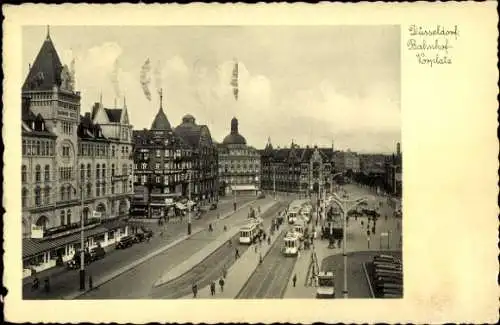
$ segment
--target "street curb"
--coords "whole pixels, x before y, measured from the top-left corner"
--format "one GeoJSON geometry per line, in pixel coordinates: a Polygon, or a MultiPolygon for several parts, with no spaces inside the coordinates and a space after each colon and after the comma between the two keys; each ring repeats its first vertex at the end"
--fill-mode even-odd
{"type": "Polygon", "coordinates": [[[363,267],[365,275],[365,276],[367,280],[370,291],[371,298],[375,298],[374,291],[373,293],[373,288],[370,280],[366,266],[366,262],[363,262],[363,267]]]}
{"type": "MultiPolygon", "coordinates": [[[[169,249],[174,247],[190,237],[205,230],[204,228],[198,228],[193,231],[191,235],[185,235],[167,245],[160,249],[149,254],[144,257],[137,260],[125,267],[107,277],[103,280],[99,281],[99,283],[92,288],[95,289],[101,286],[119,276],[124,273],[129,271],[150,259],[160,254],[169,249]]],[[[75,293],[66,295],[65,299],[74,299],[82,296],[93,290],[86,290],[79,292],[75,293]]],[[[257,200],[253,200],[246,203],[242,205],[234,211],[234,210],[227,214],[226,215],[225,219],[233,215],[241,209],[252,203],[257,200]]]]}
{"type": "MultiPolygon", "coordinates": [[[[196,263],[191,267],[181,274],[177,276],[170,279],[169,280],[159,284],[154,283],[152,287],[155,288],[165,285],[179,278],[185,274],[189,272],[197,266],[202,263],[219,249],[228,242],[227,241],[227,240],[221,242],[216,248],[203,258],[201,261],[196,263]]],[[[263,211],[263,213],[272,208],[277,203],[273,203],[273,204],[269,206],[269,208],[263,211]]],[[[230,238],[231,239],[239,233],[239,229],[238,231],[233,234],[233,235],[229,236],[230,238]]],[[[238,208],[235,212],[239,211],[238,208]]],[[[214,242],[218,240],[216,238],[216,240],[214,242]]]]}

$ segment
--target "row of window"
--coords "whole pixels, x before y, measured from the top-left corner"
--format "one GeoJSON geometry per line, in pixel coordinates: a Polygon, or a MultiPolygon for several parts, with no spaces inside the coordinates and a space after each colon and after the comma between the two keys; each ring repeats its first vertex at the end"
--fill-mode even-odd
{"type": "Polygon", "coordinates": [[[244,164],[234,164],[236,165],[230,164],[232,165],[226,165],[218,169],[221,173],[223,170],[227,172],[229,170],[260,170],[260,166],[256,164],[254,165],[248,164],[250,165],[244,164]]]}
{"type": "Polygon", "coordinates": [[[22,156],[54,156],[55,152],[55,143],[53,140],[33,139],[22,139],[22,156]]]}
{"type": "Polygon", "coordinates": [[[60,180],[64,181],[71,180],[73,173],[73,168],[71,167],[61,167],[59,168],[60,180]]]}
{"type": "Polygon", "coordinates": [[[61,128],[63,133],[68,135],[72,135],[73,133],[73,123],[62,121],[61,124],[61,128]]]}
{"type": "Polygon", "coordinates": [[[234,185],[235,184],[251,184],[255,183],[255,178],[253,177],[232,177],[230,178],[224,178],[224,181],[234,185]]]}
{"type": "MultiPolygon", "coordinates": [[[[91,164],[86,164],[88,165],[81,164],[80,167],[80,178],[82,181],[85,177],[85,173],[87,176],[87,178],[91,178],[91,164]]],[[[106,164],[96,164],[96,179],[106,178],[106,172],[108,169],[106,168],[106,164]]],[[[133,173],[132,164],[126,165],[128,164],[123,164],[122,167],[122,171],[121,175],[127,175],[130,173],[128,172],[133,173]]],[[[113,177],[117,174],[115,166],[115,164],[111,164],[110,172],[112,177],[113,177]]]]}
{"type": "Polygon", "coordinates": [[[104,144],[86,143],[79,143],[79,156],[94,157],[116,157],[121,151],[121,158],[127,158],[130,154],[131,150],[130,145],[126,145],[118,146],[113,145],[110,147],[104,144]]]}
{"type": "MultiPolygon", "coordinates": [[[[119,183],[111,185],[104,182],[95,184],[95,196],[97,197],[104,196],[108,194],[117,194],[131,192],[133,187],[132,181],[124,181],[119,183]]],[[[36,208],[44,205],[48,205],[55,201],[51,193],[51,187],[47,186],[43,188],[37,186],[33,191],[34,204],[36,208]]],[[[71,185],[64,185],[60,187],[58,199],[61,201],[67,201],[78,198],[76,191],[71,185]]],[[[22,207],[24,208],[28,207],[29,192],[27,188],[22,188],[22,207]]],[[[92,197],[92,185],[88,183],[85,185],[84,198],[88,198],[92,197]]]]}
{"type": "MultiPolygon", "coordinates": [[[[144,175],[138,176],[140,175],[134,175],[134,183],[138,183],[143,185],[148,183],[148,178],[151,177],[151,181],[155,183],[160,184],[169,185],[189,180],[189,176],[190,175],[181,173],[183,174],[177,174],[168,175],[160,176],[152,176],[144,175]]],[[[193,179],[195,179],[194,174],[192,178],[193,179]]]]}
{"type": "MultiPolygon", "coordinates": [[[[42,179],[41,176],[42,174],[40,165],[36,165],[35,168],[35,181],[36,183],[40,183],[42,179]]],[[[21,176],[22,180],[22,184],[28,182],[28,178],[27,167],[26,165],[22,165],[21,176]]],[[[44,170],[44,179],[45,183],[50,181],[50,167],[49,165],[45,165],[44,170]]]]}
{"type": "MultiPolygon", "coordinates": [[[[168,161],[170,162],[165,162],[163,165],[163,169],[171,170],[192,169],[194,164],[190,161],[186,162],[178,162],[168,161]]],[[[148,170],[149,168],[149,164],[144,162],[139,164],[135,163],[135,168],[137,169],[148,170]]],[[[161,169],[161,163],[155,163],[154,169],[158,170],[161,169]]]]}

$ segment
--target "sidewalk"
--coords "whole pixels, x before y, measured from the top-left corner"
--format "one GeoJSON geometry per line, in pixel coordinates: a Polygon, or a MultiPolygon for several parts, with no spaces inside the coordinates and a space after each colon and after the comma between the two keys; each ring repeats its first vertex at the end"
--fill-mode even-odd
{"type": "MultiPolygon", "coordinates": [[[[214,241],[209,244],[195,254],[189,257],[181,264],[170,270],[154,283],[154,287],[159,286],[173,280],[187,272],[200,263],[208,256],[214,252],[220,247],[228,242],[228,240],[235,236],[235,235],[239,233],[239,227],[234,227],[229,229],[220,236],[214,241]]],[[[268,210],[278,202],[272,201],[261,207],[261,214],[268,210]]],[[[226,219],[224,217],[220,219],[226,219]]]]}
{"type": "MultiPolygon", "coordinates": [[[[133,262],[123,267],[104,275],[94,278],[94,289],[98,287],[120,275],[132,269],[157,255],[162,253],[171,248],[177,245],[190,237],[187,235],[183,235],[145,256],[140,258],[133,262]]],[[[239,211],[250,205],[256,201],[251,201],[246,203],[239,206],[236,211],[231,210],[223,215],[224,219],[234,215],[234,213],[239,211]]],[[[82,291],[75,291],[70,294],[66,295],[63,299],[74,299],[81,296],[90,290],[86,289],[88,290],[82,291]]],[[[192,230],[191,236],[205,230],[205,227],[198,226],[192,230]]]]}
{"type": "MultiPolygon", "coordinates": [[[[267,242],[262,242],[261,246],[258,244],[253,245],[247,250],[240,257],[228,270],[223,292],[220,291],[220,287],[217,279],[216,284],[216,294],[211,297],[209,285],[199,289],[197,299],[234,299],[251,276],[259,264],[259,257],[261,252],[263,260],[279,236],[286,228],[282,226],[279,231],[274,233],[271,237],[271,246],[267,242]],[[257,254],[254,249],[255,245],[259,248],[257,254]]],[[[266,218],[264,221],[264,229],[268,229],[270,227],[272,218],[266,218]]],[[[191,294],[183,297],[182,299],[193,299],[193,295],[191,294]]]]}

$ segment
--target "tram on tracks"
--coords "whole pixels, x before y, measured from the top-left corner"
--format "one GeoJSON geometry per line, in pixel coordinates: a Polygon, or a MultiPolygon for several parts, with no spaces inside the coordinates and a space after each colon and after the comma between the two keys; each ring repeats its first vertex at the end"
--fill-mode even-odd
{"type": "Polygon", "coordinates": [[[294,232],[288,232],[285,236],[283,241],[283,245],[282,252],[284,256],[296,256],[298,255],[299,247],[299,239],[296,233],[294,232]]]}

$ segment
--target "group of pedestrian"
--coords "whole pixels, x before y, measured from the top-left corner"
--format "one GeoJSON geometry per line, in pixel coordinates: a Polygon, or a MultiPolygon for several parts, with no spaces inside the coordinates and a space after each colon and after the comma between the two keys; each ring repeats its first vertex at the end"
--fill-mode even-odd
{"type": "MultiPolygon", "coordinates": [[[[211,281],[211,282],[209,286],[211,296],[215,296],[216,292],[216,285],[215,281],[211,281]]],[[[225,275],[222,275],[224,276],[220,278],[218,282],[220,288],[220,292],[223,293],[225,282],[224,277],[225,279],[225,275]]],[[[193,298],[197,298],[198,290],[198,285],[195,283],[193,283],[192,288],[193,298]]]]}
{"type": "MultiPolygon", "coordinates": [[[[34,291],[38,290],[40,286],[40,282],[37,276],[35,275],[33,279],[32,288],[33,292],[34,291]]],[[[49,277],[46,277],[44,280],[44,291],[45,293],[49,293],[50,291],[50,282],[49,277]]]]}

